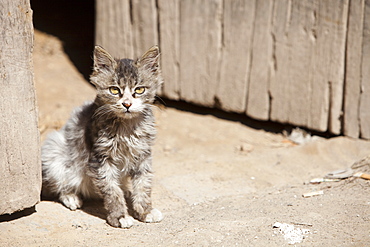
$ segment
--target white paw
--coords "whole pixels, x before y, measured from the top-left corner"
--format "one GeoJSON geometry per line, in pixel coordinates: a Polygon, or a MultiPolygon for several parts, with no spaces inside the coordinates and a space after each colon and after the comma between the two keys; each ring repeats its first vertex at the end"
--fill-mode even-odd
{"type": "Polygon", "coordinates": [[[127,217],[121,218],[119,220],[121,229],[122,228],[129,228],[133,225],[134,221],[133,217],[129,216],[125,216],[127,217]]]}
{"type": "Polygon", "coordinates": [[[163,214],[157,209],[153,208],[150,213],[146,216],[145,221],[145,222],[149,223],[153,223],[162,221],[163,217],[163,214]]]}
{"type": "Polygon", "coordinates": [[[81,199],[77,195],[73,194],[70,194],[66,195],[61,195],[59,199],[66,207],[72,210],[76,210],[77,208],[81,208],[83,203],[81,199]]]}

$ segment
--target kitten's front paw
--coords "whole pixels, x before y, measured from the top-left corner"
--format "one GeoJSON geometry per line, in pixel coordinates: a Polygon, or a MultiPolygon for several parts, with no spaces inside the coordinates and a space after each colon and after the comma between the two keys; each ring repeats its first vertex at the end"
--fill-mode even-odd
{"type": "Polygon", "coordinates": [[[153,208],[151,211],[146,217],[144,221],[148,223],[154,223],[162,221],[163,217],[163,214],[157,209],[153,208]]]}
{"type": "Polygon", "coordinates": [[[123,228],[129,228],[133,225],[134,221],[133,217],[129,216],[125,216],[127,217],[121,218],[119,219],[120,227],[123,228]]]}
{"type": "Polygon", "coordinates": [[[77,195],[73,194],[68,194],[66,195],[61,195],[59,198],[62,203],[68,208],[72,210],[76,210],[77,208],[81,208],[83,203],[81,199],[77,195]]]}

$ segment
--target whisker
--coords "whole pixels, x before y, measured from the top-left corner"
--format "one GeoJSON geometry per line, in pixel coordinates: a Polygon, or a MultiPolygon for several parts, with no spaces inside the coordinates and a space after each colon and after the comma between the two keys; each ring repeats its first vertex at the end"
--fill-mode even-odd
{"type": "Polygon", "coordinates": [[[106,115],[108,115],[114,112],[112,108],[111,109],[110,105],[104,105],[100,107],[95,111],[95,112],[93,116],[93,118],[98,118],[102,117],[106,115]]]}
{"type": "Polygon", "coordinates": [[[167,106],[165,102],[161,97],[157,96],[155,96],[155,101],[158,100],[165,106],[167,106]]]}

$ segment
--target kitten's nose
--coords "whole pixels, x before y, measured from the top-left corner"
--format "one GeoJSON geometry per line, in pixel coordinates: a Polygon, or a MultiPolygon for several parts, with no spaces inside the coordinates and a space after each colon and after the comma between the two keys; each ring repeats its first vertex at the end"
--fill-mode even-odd
{"type": "Polygon", "coordinates": [[[128,102],[123,102],[125,103],[122,103],[124,107],[128,110],[130,107],[131,105],[132,107],[132,103],[128,102]]]}

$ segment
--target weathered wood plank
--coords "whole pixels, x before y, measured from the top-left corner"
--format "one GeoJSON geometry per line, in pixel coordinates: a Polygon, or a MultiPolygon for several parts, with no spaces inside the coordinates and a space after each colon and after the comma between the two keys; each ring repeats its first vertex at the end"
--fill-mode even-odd
{"type": "Polygon", "coordinates": [[[222,23],[223,21],[222,50],[222,56],[220,62],[221,66],[219,72],[220,76],[216,94],[218,107],[220,107],[224,110],[245,113],[247,100],[247,94],[250,71],[251,64],[253,32],[255,15],[255,0],[237,0],[233,1],[224,1],[222,23]]]}
{"type": "Polygon", "coordinates": [[[133,32],[134,36],[134,50],[135,52],[134,56],[139,56],[153,46],[159,44],[158,35],[158,26],[156,0],[148,0],[144,1],[140,0],[131,0],[133,32]]]}
{"type": "Polygon", "coordinates": [[[180,4],[180,90],[181,98],[186,101],[199,104],[206,106],[214,106],[216,92],[220,58],[221,42],[221,36],[222,25],[221,21],[222,13],[222,0],[182,0],[180,4]]]}
{"type": "Polygon", "coordinates": [[[180,57],[180,0],[173,0],[169,1],[165,0],[159,0],[158,3],[160,35],[161,61],[161,65],[164,81],[163,89],[162,94],[166,97],[173,100],[180,100],[180,85],[179,81],[180,79],[179,75],[180,57]]]}
{"type": "MultiPolygon", "coordinates": [[[[329,1],[319,1],[319,15],[323,17],[318,23],[319,31],[322,35],[322,39],[318,39],[318,47],[320,47],[316,53],[322,62],[323,63],[317,65],[316,68],[324,67],[323,75],[313,82],[315,86],[326,81],[328,81],[330,85],[330,111],[328,129],[331,133],[338,134],[342,133],[343,104],[343,100],[345,73],[346,41],[347,34],[348,10],[349,5],[348,0],[338,2],[337,0],[331,0],[329,1]]],[[[312,116],[316,116],[314,111],[321,102],[317,101],[315,106],[314,104],[312,116]]],[[[311,117],[314,122],[316,118],[311,117]]],[[[313,93],[316,95],[318,91],[313,93]]]]}
{"type": "Polygon", "coordinates": [[[0,54],[0,90],[1,94],[0,103],[0,124],[1,128],[0,141],[0,172],[1,176],[0,183],[0,214],[9,214],[27,208],[34,206],[40,199],[41,184],[41,172],[40,151],[39,134],[37,124],[37,113],[33,75],[32,58],[33,38],[32,11],[28,0],[5,0],[0,2],[0,21],[2,28],[0,35],[0,41],[1,45],[0,54]]]}
{"type": "Polygon", "coordinates": [[[309,63],[310,45],[313,41],[311,37],[308,39],[309,43],[307,43],[307,34],[302,35],[300,31],[308,21],[299,5],[288,1],[275,1],[273,16],[273,22],[272,33],[275,38],[273,46],[275,47],[273,56],[275,57],[275,64],[273,73],[271,77],[270,91],[271,93],[271,120],[276,121],[301,125],[306,125],[307,121],[308,103],[309,98],[308,93],[308,81],[307,70],[310,68],[309,63]]]}
{"type": "Polygon", "coordinates": [[[337,1],[277,1],[275,4],[273,32],[276,38],[275,42],[276,70],[271,80],[271,95],[272,99],[271,110],[271,120],[280,122],[309,127],[319,131],[325,131],[329,130],[333,133],[339,134],[341,130],[341,116],[343,91],[346,18],[348,10],[348,1],[341,1],[339,5],[337,1]]]}
{"type": "Polygon", "coordinates": [[[273,44],[273,35],[271,34],[272,22],[273,1],[256,1],[256,13],[255,17],[253,39],[251,68],[248,93],[246,114],[251,117],[260,120],[269,120],[270,105],[269,86],[271,73],[274,69],[273,44]]]}
{"type": "Polygon", "coordinates": [[[130,0],[96,0],[96,28],[95,43],[102,46],[108,50],[113,56],[118,57],[125,57],[132,58],[134,55],[139,56],[136,54],[134,54],[134,37],[133,30],[131,22],[131,13],[130,0]]]}
{"type": "Polygon", "coordinates": [[[343,133],[348,136],[356,138],[360,136],[360,118],[359,113],[361,86],[361,73],[362,53],[364,10],[364,0],[354,0],[350,1],[348,21],[346,59],[346,73],[344,93],[343,133]]]}
{"type": "Polygon", "coordinates": [[[364,13],[363,36],[362,49],[362,53],[361,76],[362,74],[361,83],[361,88],[362,92],[361,94],[360,111],[361,137],[368,139],[370,139],[370,79],[370,0],[365,0],[364,13]]]}

